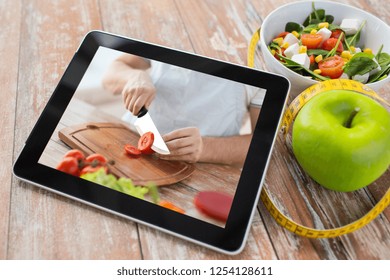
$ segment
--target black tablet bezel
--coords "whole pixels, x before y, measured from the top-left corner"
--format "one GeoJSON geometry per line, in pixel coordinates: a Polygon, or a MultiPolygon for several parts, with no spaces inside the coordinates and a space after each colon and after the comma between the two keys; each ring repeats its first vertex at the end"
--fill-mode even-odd
{"type": "Polygon", "coordinates": [[[290,84],[286,78],[273,74],[156,45],[99,31],[93,31],[87,34],[71,61],[64,74],[27,140],[23,149],[14,165],[13,173],[21,179],[29,182],[131,219],[157,228],[225,253],[231,254],[238,253],[243,247],[256,203],[259,197],[261,186],[287,98],[290,84]],[[262,88],[267,90],[258,121],[252,139],[227,222],[224,228],[178,213],[110,189],[64,173],[38,163],[40,157],[95,54],[100,45],[105,47],[186,68],[262,88]]]}

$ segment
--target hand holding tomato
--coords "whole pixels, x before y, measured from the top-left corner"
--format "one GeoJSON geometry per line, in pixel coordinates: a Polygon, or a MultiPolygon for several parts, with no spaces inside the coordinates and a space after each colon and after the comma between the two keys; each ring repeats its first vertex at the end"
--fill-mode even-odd
{"type": "Polygon", "coordinates": [[[158,155],[163,159],[172,160],[176,160],[185,161],[193,163],[199,161],[203,150],[203,141],[198,128],[194,127],[188,127],[173,131],[163,136],[163,139],[170,151],[170,155],[158,155]]]}

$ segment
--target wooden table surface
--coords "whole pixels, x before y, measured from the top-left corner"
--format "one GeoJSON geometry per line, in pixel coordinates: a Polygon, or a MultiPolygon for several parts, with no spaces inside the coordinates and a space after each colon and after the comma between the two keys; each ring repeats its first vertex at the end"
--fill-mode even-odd
{"type": "MultiPolygon", "coordinates": [[[[338,238],[313,240],[296,236],[277,225],[260,201],[252,224],[246,247],[240,255],[226,256],[158,231],[57,195],[16,179],[12,174],[12,166],[23,145],[84,35],[90,30],[99,29],[227,61],[245,65],[247,46],[252,33],[260,26],[263,20],[272,10],[289,1],[285,0],[148,0],[122,0],[116,1],[100,0],[79,0],[36,1],[4,0],[0,2],[0,23],[2,27],[0,34],[0,65],[1,103],[0,140],[1,152],[0,179],[3,183],[0,192],[0,259],[390,259],[390,208],[386,210],[369,225],[353,233],[338,238]]],[[[302,224],[319,228],[327,228],[341,226],[362,216],[382,197],[390,184],[390,170],[371,186],[352,193],[335,193],[319,187],[303,174],[291,155],[291,151],[279,139],[272,158],[266,180],[266,186],[272,194],[273,199],[283,212],[302,224]]],[[[377,16],[387,23],[390,18],[390,1],[343,0],[338,2],[350,3],[377,16]]],[[[390,101],[389,84],[380,94],[390,101]]],[[[261,56],[256,55],[256,66],[264,68],[261,56]]]]}

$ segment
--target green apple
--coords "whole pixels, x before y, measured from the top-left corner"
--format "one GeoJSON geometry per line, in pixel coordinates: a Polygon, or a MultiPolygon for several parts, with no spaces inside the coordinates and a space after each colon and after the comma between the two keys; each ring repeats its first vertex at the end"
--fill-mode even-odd
{"type": "Polygon", "coordinates": [[[314,97],[300,110],[293,124],[292,141],[293,152],[302,168],[319,184],[329,189],[344,192],[353,191],[368,185],[377,179],[386,171],[390,164],[390,114],[386,109],[373,99],[357,92],[342,90],[329,90],[314,97]]]}

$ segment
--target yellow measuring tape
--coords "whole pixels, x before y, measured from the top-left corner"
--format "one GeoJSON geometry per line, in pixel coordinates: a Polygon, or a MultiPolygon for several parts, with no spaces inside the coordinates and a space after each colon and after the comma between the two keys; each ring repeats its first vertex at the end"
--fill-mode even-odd
{"type": "MultiPolygon", "coordinates": [[[[265,206],[276,221],[279,224],[288,230],[298,235],[311,238],[330,238],[350,233],[365,226],[381,214],[390,203],[390,188],[376,205],[365,215],[359,219],[347,225],[331,229],[316,229],[307,227],[299,224],[283,214],[276,206],[271,199],[265,187],[262,190],[260,197],[265,206]]],[[[281,130],[286,138],[293,121],[301,108],[313,97],[320,93],[331,90],[339,89],[355,91],[369,96],[389,106],[390,104],[368,87],[358,82],[351,80],[327,80],[327,81],[316,84],[306,89],[291,102],[286,110],[282,120],[281,130]]],[[[248,48],[248,66],[254,68],[255,54],[260,36],[260,28],[253,35],[248,48]]]]}

